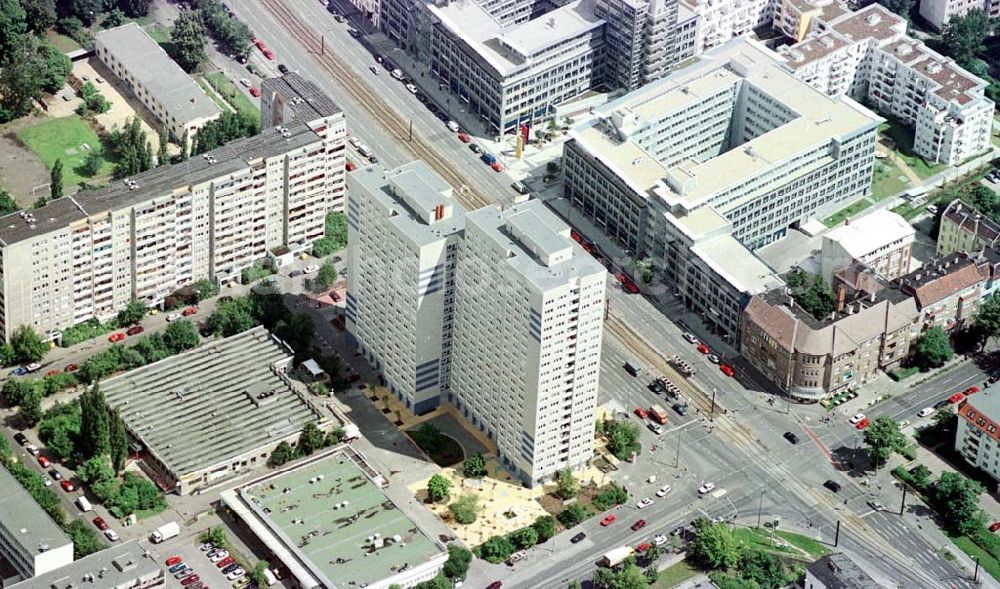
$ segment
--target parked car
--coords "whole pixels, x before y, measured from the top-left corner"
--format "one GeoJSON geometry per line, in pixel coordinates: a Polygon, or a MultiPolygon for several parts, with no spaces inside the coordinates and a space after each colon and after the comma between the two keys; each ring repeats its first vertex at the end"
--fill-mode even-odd
{"type": "Polygon", "coordinates": [[[29,363],[26,367],[25,367],[28,373],[34,372],[40,369],[41,368],[41,364],[36,362],[29,363]]]}
{"type": "Polygon", "coordinates": [[[115,333],[109,336],[108,340],[112,343],[117,343],[123,341],[126,337],[124,333],[118,332],[120,333],[115,333]]]}
{"type": "Polygon", "coordinates": [[[39,465],[43,468],[47,468],[49,467],[51,463],[49,459],[48,459],[44,456],[38,456],[37,461],[39,465]]]}
{"type": "Polygon", "coordinates": [[[637,407],[634,411],[635,415],[636,415],[642,419],[647,419],[648,415],[645,409],[641,407],[637,407]]]}
{"type": "Polygon", "coordinates": [[[855,425],[856,429],[860,430],[864,430],[870,423],[869,419],[866,418],[859,422],[855,425]]]}
{"type": "Polygon", "coordinates": [[[109,526],[101,516],[97,516],[92,520],[94,524],[98,529],[102,531],[107,530],[109,526]]]}
{"type": "Polygon", "coordinates": [[[27,446],[25,447],[29,454],[33,456],[37,456],[40,454],[40,450],[36,445],[32,444],[27,444],[27,446]]]}
{"type": "Polygon", "coordinates": [[[235,558],[228,556],[221,560],[216,563],[217,568],[223,568],[235,562],[235,558]]]}
{"type": "Polygon", "coordinates": [[[615,522],[616,518],[614,514],[610,514],[601,520],[600,525],[606,527],[610,525],[615,522]]]}
{"type": "Polygon", "coordinates": [[[182,562],[182,558],[179,556],[173,556],[166,559],[165,564],[166,566],[171,567],[176,565],[182,562]]]}
{"type": "Polygon", "coordinates": [[[647,423],[647,428],[652,432],[657,435],[661,435],[664,433],[664,429],[659,424],[652,422],[647,423]]]}
{"type": "Polygon", "coordinates": [[[378,75],[379,75],[379,70],[376,65],[373,65],[369,67],[369,69],[373,74],[378,75]]]}
{"type": "Polygon", "coordinates": [[[826,480],[822,485],[834,493],[841,491],[841,485],[833,480],[826,480]]]}
{"type": "Polygon", "coordinates": [[[172,322],[181,318],[181,315],[178,313],[171,313],[167,315],[166,320],[168,322],[172,322]]]}
{"type": "Polygon", "coordinates": [[[72,363],[65,366],[64,369],[65,372],[73,372],[77,371],[80,367],[76,364],[72,364],[72,363]]]}
{"type": "Polygon", "coordinates": [[[136,325],[129,328],[126,332],[127,335],[131,336],[140,334],[144,332],[144,327],[140,325],[136,325]]]}
{"type": "Polygon", "coordinates": [[[669,485],[663,485],[656,493],[657,496],[662,498],[666,496],[671,490],[671,486],[669,485]]]}
{"type": "Polygon", "coordinates": [[[60,481],[60,486],[67,492],[74,492],[76,489],[72,482],[68,480],[64,479],[60,481]]]}
{"type": "Polygon", "coordinates": [[[641,554],[648,550],[648,549],[652,547],[652,544],[648,542],[643,542],[638,545],[635,549],[637,553],[641,554]]]}
{"type": "Polygon", "coordinates": [[[714,364],[718,364],[721,362],[721,358],[717,355],[713,353],[708,355],[707,358],[710,362],[714,364]]]}
{"type": "Polygon", "coordinates": [[[732,366],[728,364],[723,363],[719,365],[720,371],[724,373],[727,377],[734,377],[735,372],[732,366]]]}
{"type": "Polygon", "coordinates": [[[799,440],[798,436],[792,432],[784,432],[783,437],[793,444],[798,444],[799,440]]]}
{"type": "Polygon", "coordinates": [[[715,488],[715,483],[704,483],[698,488],[698,493],[703,495],[712,492],[715,488]]]}
{"type": "Polygon", "coordinates": [[[218,550],[214,554],[210,554],[210,558],[213,563],[217,563],[222,560],[230,556],[229,552],[226,550],[218,550]]]}
{"type": "Polygon", "coordinates": [[[289,72],[289,68],[284,64],[280,64],[276,67],[278,67],[279,72],[283,74],[287,74],[289,72]]]}
{"type": "Polygon", "coordinates": [[[186,563],[179,561],[180,557],[173,557],[167,561],[169,563],[177,559],[176,563],[168,568],[168,572],[171,574],[176,574],[189,568],[186,563]]]}
{"type": "Polygon", "coordinates": [[[581,541],[586,538],[586,534],[584,532],[580,532],[573,536],[570,541],[575,544],[575,543],[579,543],[581,541]]]}
{"type": "Polygon", "coordinates": [[[210,542],[200,544],[199,548],[202,552],[206,552],[216,549],[215,545],[210,542]]]}
{"type": "Polygon", "coordinates": [[[245,78],[241,78],[240,81],[241,85],[242,85],[247,88],[251,87],[251,83],[249,79],[245,78]]]}
{"type": "Polygon", "coordinates": [[[475,143],[471,143],[468,148],[476,154],[482,154],[483,150],[479,145],[475,143]]]}
{"type": "Polygon", "coordinates": [[[646,497],[639,501],[636,506],[639,509],[643,509],[653,504],[653,499],[646,497]]]}
{"type": "Polygon", "coordinates": [[[181,580],[181,585],[186,586],[190,585],[200,580],[200,577],[197,575],[192,575],[181,580]]]}
{"type": "Polygon", "coordinates": [[[686,332],[682,334],[682,336],[685,340],[692,344],[698,344],[699,342],[698,338],[694,335],[689,332],[686,332]]]}
{"type": "Polygon", "coordinates": [[[11,376],[22,376],[26,374],[28,372],[26,368],[22,367],[19,366],[10,371],[11,376]]]}
{"type": "Polygon", "coordinates": [[[15,441],[21,446],[25,446],[28,442],[28,439],[23,432],[18,432],[13,435],[15,441]]]}
{"type": "Polygon", "coordinates": [[[48,371],[45,376],[54,376],[58,375],[62,373],[62,371],[58,369],[54,369],[48,371]]]}
{"type": "Polygon", "coordinates": [[[231,581],[236,579],[245,575],[245,570],[241,568],[237,568],[226,574],[226,578],[231,581]]]}
{"type": "Polygon", "coordinates": [[[638,520],[632,524],[631,528],[634,532],[645,527],[646,525],[646,520],[642,519],[638,520]]]}
{"type": "Polygon", "coordinates": [[[859,413],[852,416],[849,420],[851,424],[855,424],[855,425],[860,422],[866,418],[865,414],[861,413],[859,413]]]}
{"type": "Polygon", "coordinates": [[[675,403],[672,407],[677,413],[683,416],[688,412],[688,405],[685,403],[675,403]]]}
{"type": "Polygon", "coordinates": [[[989,531],[991,532],[995,532],[999,530],[1000,530],[1000,521],[996,522],[995,522],[989,526],[989,531]]]}
{"type": "Polygon", "coordinates": [[[918,413],[918,417],[923,418],[927,417],[934,413],[935,409],[932,407],[928,407],[921,409],[918,413]]]}
{"type": "Polygon", "coordinates": [[[199,311],[198,307],[194,306],[189,306],[183,310],[182,315],[183,316],[187,317],[195,314],[199,311]]]}
{"type": "Polygon", "coordinates": [[[104,531],[105,537],[111,542],[116,542],[119,538],[118,534],[112,529],[108,529],[104,531]]]}
{"type": "Polygon", "coordinates": [[[950,404],[948,400],[944,399],[945,400],[940,401],[933,406],[935,410],[940,409],[947,407],[950,404]]]}
{"type": "Polygon", "coordinates": [[[260,96],[260,91],[257,87],[253,86],[252,85],[249,89],[249,93],[255,98],[260,96]]]}
{"type": "Polygon", "coordinates": [[[61,473],[57,470],[56,469],[52,469],[48,471],[50,476],[53,480],[61,480],[63,477],[61,473]]]}

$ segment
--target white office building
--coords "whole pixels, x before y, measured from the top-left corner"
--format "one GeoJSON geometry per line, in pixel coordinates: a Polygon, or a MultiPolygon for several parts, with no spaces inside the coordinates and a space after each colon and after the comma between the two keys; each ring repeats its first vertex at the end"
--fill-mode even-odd
{"type": "Polygon", "coordinates": [[[489,207],[467,214],[451,199],[451,188],[420,161],[387,172],[371,168],[352,173],[349,179],[349,273],[352,278],[347,297],[347,326],[358,347],[386,379],[386,385],[417,414],[428,411],[447,400],[497,443],[500,462],[526,483],[541,482],[561,468],[579,466],[591,458],[600,354],[605,287],[605,269],[575,245],[566,226],[538,201],[523,202],[502,210],[489,207]]]}
{"type": "Polygon", "coordinates": [[[1000,17],[1000,1],[996,0],[919,0],[919,13],[933,28],[942,32],[951,18],[964,16],[974,10],[982,11],[992,18],[1000,17]]]}
{"type": "Polygon", "coordinates": [[[728,42],[732,39],[751,34],[758,27],[770,25],[773,19],[776,4],[775,0],[680,0],[687,10],[697,15],[698,23],[695,44],[696,55],[728,42]]]}
{"type": "Polygon", "coordinates": [[[14,581],[32,578],[65,566],[73,562],[73,543],[21,485],[5,468],[0,467],[0,558],[8,562],[17,574],[14,581]]]}
{"type": "Polygon", "coordinates": [[[226,282],[239,279],[242,270],[261,260],[281,261],[310,250],[313,242],[325,235],[325,215],[334,204],[331,187],[343,185],[344,135],[329,138],[313,129],[312,123],[298,120],[275,129],[268,127],[258,136],[236,140],[220,148],[174,165],[155,168],[95,191],[85,191],[50,202],[41,208],[0,217],[0,336],[7,339],[19,325],[30,325],[38,332],[57,339],[60,329],[92,319],[110,319],[133,298],[155,307],[175,290],[203,278],[226,282]]]}
{"type": "Polygon", "coordinates": [[[595,110],[595,117],[573,130],[564,150],[564,193],[571,203],[630,252],[653,259],[663,278],[694,307],[710,317],[733,338],[738,335],[739,316],[748,299],[779,282],[772,271],[743,247],[758,248],[784,235],[788,227],[867,195],[870,189],[876,128],[881,119],[850,99],[829,97],[792,76],[778,55],[748,39],[740,39],[705,53],[696,63],[595,110]]]}
{"type": "Polygon", "coordinates": [[[848,95],[859,101],[868,101],[877,111],[895,117],[914,129],[914,151],[929,162],[956,165],[989,149],[994,103],[985,96],[986,82],[906,34],[907,22],[878,4],[872,4],[856,12],[826,8],[796,26],[794,17],[788,17],[788,27],[805,33],[801,42],[780,49],[796,76],[831,96],[848,95]]]}
{"type": "Polygon", "coordinates": [[[94,53],[132,92],[157,118],[175,140],[180,141],[186,134],[191,145],[199,129],[222,114],[219,106],[207,96],[198,84],[137,24],[133,22],[118,27],[101,31],[94,36],[94,53]]]}
{"type": "Polygon", "coordinates": [[[466,236],[460,248],[456,286],[456,301],[450,400],[467,417],[497,443],[499,461],[525,481],[537,484],[565,467],[576,467],[591,458],[600,361],[606,270],[572,241],[568,227],[539,201],[532,200],[505,209],[485,208],[466,215],[466,236]]]}
{"type": "Polygon", "coordinates": [[[832,284],[833,274],[857,261],[864,263],[867,267],[889,281],[909,273],[916,230],[900,215],[885,209],[879,209],[823,234],[820,257],[821,275],[828,285],[832,284]]]}
{"type": "Polygon", "coordinates": [[[422,161],[416,161],[391,171],[370,167],[354,171],[349,177],[351,197],[348,209],[348,274],[351,278],[346,297],[347,329],[368,361],[383,374],[387,387],[418,415],[434,409],[448,390],[455,291],[454,279],[458,248],[465,221],[465,212],[452,198],[452,188],[422,161]]]}

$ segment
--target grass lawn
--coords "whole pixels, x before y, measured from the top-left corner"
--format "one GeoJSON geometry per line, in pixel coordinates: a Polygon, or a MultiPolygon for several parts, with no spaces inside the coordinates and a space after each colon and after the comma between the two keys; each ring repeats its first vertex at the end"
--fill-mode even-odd
{"type": "Polygon", "coordinates": [[[892,140],[895,145],[895,151],[904,162],[921,178],[925,179],[947,168],[946,164],[931,164],[927,162],[913,152],[914,129],[893,118],[886,116],[887,121],[878,127],[881,133],[892,140]]]}
{"type": "Polygon", "coordinates": [[[829,549],[822,543],[812,538],[791,532],[778,530],[774,533],[785,540],[790,544],[800,549],[813,556],[819,557],[828,553],[829,549]]]}
{"type": "Polygon", "coordinates": [[[197,78],[197,81],[207,95],[224,111],[231,111],[234,109],[221,98],[204,78],[197,78]]]}
{"type": "Polygon", "coordinates": [[[899,193],[909,187],[909,184],[897,166],[892,161],[886,160],[876,160],[872,186],[872,197],[876,202],[899,193]]]}
{"type": "MultiPolygon", "coordinates": [[[[461,463],[465,458],[464,452],[460,444],[452,438],[444,434],[440,434],[440,444],[438,448],[431,450],[421,447],[438,466],[445,467],[452,466],[461,463]]],[[[415,437],[410,432],[406,432],[417,445],[420,446],[415,437]]]]}
{"type": "Polygon", "coordinates": [[[64,186],[72,187],[81,181],[93,182],[94,178],[110,175],[113,168],[112,163],[106,159],[99,172],[93,179],[80,175],[78,171],[82,164],[88,151],[82,145],[87,144],[91,150],[101,148],[102,144],[97,135],[85,120],[76,115],[51,119],[19,131],[18,136],[26,145],[40,157],[47,167],[51,168],[57,159],[63,159],[63,168],[64,186]]]}
{"type": "Polygon", "coordinates": [[[152,24],[154,25],[145,27],[145,31],[159,44],[162,45],[171,41],[171,28],[160,24],[152,24]]]}
{"type": "Polygon", "coordinates": [[[967,536],[952,539],[956,546],[970,556],[978,559],[983,569],[996,580],[1000,580],[1000,562],[991,555],[976,544],[967,536]]]}
{"type": "Polygon", "coordinates": [[[699,569],[685,560],[683,560],[661,571],[658,576],[656,582],[650,585],[650,589],[670,589],[704,572],[699,569]]]}
{"type": "Polygon", "coordinates": [[[855,202],[823,220],[824,224],[829,227],[833,227],[842,223],[845,219],[858,213],[866,209],[871,206],[872,202],[867,199],[862,199],[855,202]]]}
{"type": "Polygon", "coordinates": [[[243,92],[238,89],[234,83],[227,78],[223,72],[217,72],[204,76],[214,89],[239,112],[243,113],[247,113],[255,117],[259,117],[259,109],[243,92]]]}
{"type": "Polygon", "coordinates": [[[52,29],[46,32],[46,39],[54,45],[60,52],[65,53],[81,49],[81,46],[75,40],[52,29]]]}
{"type": "Polygon", "coordinates": [[[733,530],[733,535],[736,540],[751,547],[766,551],[796,556],[804,558],[804,555],[795,549],[796,548],[808,555],[816,558],[830,552],[823,544],[816,540],[803,535],[781,530],[775,530],[774,534],[776,542],[772,545],[769,530],[745,528],[740,527],[733,530]],[[778,537],[795,548],[785,547],[777,542],[778,537]]]}

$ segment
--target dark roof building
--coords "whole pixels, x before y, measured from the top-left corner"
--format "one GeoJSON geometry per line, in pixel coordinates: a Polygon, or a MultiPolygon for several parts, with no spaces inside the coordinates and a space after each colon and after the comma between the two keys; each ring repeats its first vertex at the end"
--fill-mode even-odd
{"type": "Polygon", "coordinates": [[[883,585],[877,582],[856,563],[846,555],[842,553],[834,553],[821,558],[808,567],[803,584],[803,589],[887,589],[883,585]]]}

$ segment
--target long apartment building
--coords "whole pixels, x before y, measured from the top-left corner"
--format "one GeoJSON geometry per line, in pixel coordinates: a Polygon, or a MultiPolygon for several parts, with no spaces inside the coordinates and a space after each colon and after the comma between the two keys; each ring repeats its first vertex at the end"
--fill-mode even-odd
{"type": "Polygon", "coordinates": [[[455,97],[485,121],[486,130],[494,133],[549,119],[557,106],[599,86],[630,90],[666,74],[677,59],[675,40],[677,32],[677,0],[578,0],[567,2],[464,0],[433,2],[426,0],[388,0],[383,4],[381,26],[387,36],[410,54],[430,66],[431,72],[455,97]]]}
{"type": "Polygon", "coordinates": [[[735,38],[748,35],[758,28],[772,25],[776,6],[775,0],[680,0],[684,7],[697,16],[697,28],[694,44],[694,53],[699,54],[726,43],[735,38]]]}
{"type": "Polygon", "coordinates": [[[465,224],[465,211],[452,199],[452,188],[420,160],[388,172],[373,167],[357,170],[349,176],[351,200],[348,210],[348,273],[351,279],[346,297],[347,328],[367,360],[383,374],[387,387],[415,413],[423,414],[437,406],[448,391],[455,299],[454,284],[458,250],[465,224]]]}
{"type": "Polygon", "coordinates": [[[218,105],[206,95],[199,85],[135,22],[98,32],[94,37],[94,51],[97,56],[132,92],[158,119],[178,142],[187,135],[189,144],[193,144],[195,135],[207,123],[222,115],[218,105]]]}
{"type": "MultiPolygon", "coordinates": [[[[4,585],[9,589],[71,589],[84,587],[124,589],[158,589],[167,587],[166,574],[149,550],[137,540],[112,545],[79,560],[68,562],[60,567],[11,585],[4,585]]],[[[70,546],[70,555],[72,555],[72,543],[70,546]]]]}
{"type": "Polygon", "coordinates": [[[863,196],[870,190],[876,128],[881,119],[852,100],[827,96],[792,76],[778,55],[752,41],[743,38],[709,51],[696,63],[595,110],[595,118],[575,129],[564,149],[564,194],[574,206],[632,253],[652,259],[664,278],[691,306],[708,315],[727,335],[738,338],[740,314],[750,297],[781,283],[770,268],[748,251],[781,237],[789,226],[863,196]]]}
{"type": "Polygon", "coordinates": [[[951,18],[964,16],[975,10],[980,10],[991,18],[997,18],[1000,14],[1000,3],[996,0],[919,0],[919,14],[936,30],[943,31],[951,18]]]}
{"type": "Polygon", "coordinates": [[[73,543],[21,485],[5,468],[0,467],[0,558],[7,562],[16,574],[16,580],[30,579],[73,563],[73,543]]]}
{"type": "MultiPolygon", "coordinates": [[[[929,162],[956,165],[991,148],[990,140],[994,103],[985,96],[986,82],[906,34],[907,22],[878,4],[872,4],[856,12],[826,8],[795,26],[796,18],[789,17],[786,33],[795,32],[802,41],[780,49],[796,76],[831,96],[849,96],[870,105],[879,112],[896,118],[914,129],[913,151],[929,162]]],[[[787,0],[782,7],[793,5],[787,0]]]]}
{"type": "Polygon", "coordinates": [[[332,142],[314,131],[307,122],[297,121],[230,144],[175,165],[158,167],[95,191],[87,191],[55,200],[41,208],[0,217],[0,332],[6,340],[19,325],[29,325],[55,339],[61,329],[94,318],[109,319],[133,299],[155,306],[174,290],[203,278],[224,282],[239,279],[241,270],[261,260],[307,251],[325,232],[325,215],[333,205],[330,185],[342,185],[343,166],[331,163],[343,160],[343,135],[332,142]]]}
{"type": "Polygon", "coordinates": [[[388,387],[415,412],[424,413],[446,400],[497,443],[499,461],[527,484],[542,482],[562,468],[580,466],[591,457],[600,356],[605,287],[605,269],[574,245],[567,227],[538,201],[527,201],[504,209],[486,208],[467,214],[451,199],[451,188],[420,161],[389,172],[369,168],[354,172],[348,180],[352,197],[348,205],[350,286],[347,298],[348,329],[361,351],[383,373],[388,387]]]}

